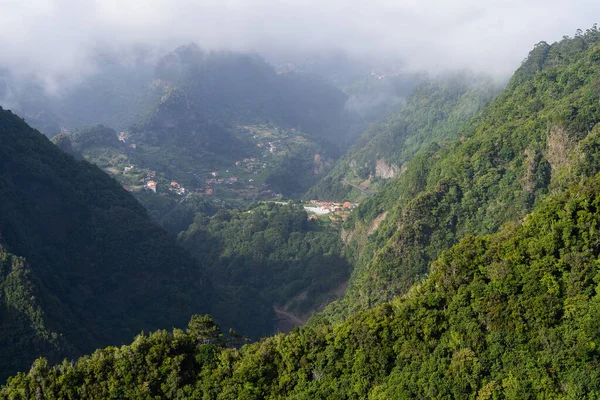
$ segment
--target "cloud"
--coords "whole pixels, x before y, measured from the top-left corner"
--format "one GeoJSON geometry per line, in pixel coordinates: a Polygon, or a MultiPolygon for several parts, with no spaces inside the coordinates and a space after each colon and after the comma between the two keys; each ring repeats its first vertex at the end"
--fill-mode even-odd
{"type": "Polygon", "coordinates": [[[526,56],[535,43],[543,40],[553,42],[579,28],[585,29],[591,26],[600,12],[600,2],[587,0],[558,1],[554,0],[375,0],[366,1],[298,0],[127,0],[0,0],[0,64],[19,73],[33,73],[52,83],[57,75],[75,77],[93,69],[92,52],[101,47],[125,47],[135,43],[147,43],[165,48],[193,41],[206,48],[260,52],[301,52],[340,49],[356,56],[402,58],[408,66],[418,69],[436,69],[470,67],[476,70],[505,75],[510,74],[526,56]]]}

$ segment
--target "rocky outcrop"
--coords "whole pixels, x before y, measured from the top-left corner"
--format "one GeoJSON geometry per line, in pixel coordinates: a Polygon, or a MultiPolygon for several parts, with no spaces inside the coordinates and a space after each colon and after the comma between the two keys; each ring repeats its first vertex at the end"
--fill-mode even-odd
{"type": "Polygon", "coordinates": [[[392,164],[387,164],[384,159],[379,159],[376,163],[376,169],[375,176],[380,178],[389,179],[395,177],[398,172],[398,167],[392,164]]]}
{"type": "Polygon", "coordinates": [[[315,153],[313,157],[313,174],[316,175],[320,175],[324,173],[329,165],[329,162],[323,159],[320,154],[316,153],[315,153]]]}

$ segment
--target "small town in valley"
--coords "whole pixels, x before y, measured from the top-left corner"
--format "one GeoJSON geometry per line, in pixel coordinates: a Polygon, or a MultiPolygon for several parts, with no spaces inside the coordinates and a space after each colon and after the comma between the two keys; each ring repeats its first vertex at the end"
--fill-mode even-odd
{"type": "Polygon", "coordinates": [[[351,210],[359,206],[359,203],[352,203],[348,201],[342,203],[314,200],[310,200],[309,205],[305,205],[304,208],[307,211],[316,215],[324,215],[342,212],[351,210]]]}

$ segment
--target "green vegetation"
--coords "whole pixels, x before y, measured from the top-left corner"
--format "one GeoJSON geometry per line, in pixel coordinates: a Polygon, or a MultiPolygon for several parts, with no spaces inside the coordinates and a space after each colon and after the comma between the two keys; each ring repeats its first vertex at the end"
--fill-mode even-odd
{"type": "MultiPolygon", "coordinates": [[[[298,204],[256,203],[243,211],[211,208],[208,204],[183,201],[172,210],[171,232],[179,230],[197,209],[206,208],[177,239],[206,269],[216,288],[212,289],[186,252],[173,247],[167,235],[149,223],[143,209],[99,170],[60,152],[7,112],[0,114],[6,145],[0,146],[0,293],[3,341],[13,353],[24,350],[26,358],[41,350],[50,360],[38,359],[27,373],[16,374],[0,391],[0,398],[57,398],[354,399],[462,398],[480,399],[531,398],[571,399],[597,398],[600,391],[600,262],[600,32],[595,27],[554,44],[538,43],[497,99],[478,111],[492,91],[489,82],[423,83],[396,118],[363,138],[364,154],[357,147],[341,162],[352,169],[340,176],[338,168],[312,194],[348,197],[347,189],[334,186],[342,180],[380,189],[341,221],[310,220],[298,204]],[[209,316],[193,316],[187,328],[138,335],[130,346],[104,348],[78,360],[50,366],[60,357],[110,341],[119,343],[131,330],[180,325],[183,318],[209,303],[217,321],[256,338],[274,325],[274,306],[302,316],[329,300],[328,294],[347,280],[347,259],[354,267],[345,297],[332,303],[301,328],[241,346],[245,339],[233,331],[226,336],[209,316]],[[396,176],[384,185],[371,176],[389,168],[396,176]]],[[[164,134],[175,143],[197,124],[188,107],[204,103],[202,118],[277,115],[288,122],[294,119],[267,97],[248,98],[256,82],[236,72],[235,65],[245,65],[247,73],[269,70],[259,59],[226,55],[206,55],[189,46],[164,59],[158,73],[172,83],[155,114],[135,133],[156,141],[164,134]],[[209,105],[201,89],[189,93],[175,86],[225,88],[223,78],[232,88],[209,105]],[[207,79],[218,69],[222,81],[207,79]]],[[[253,136],[282,134],[255,120],[253,136]]],[[[56,139],[63,149],[77,148],[78,140],[56,139]]],[[[3,363],[7,370],[21,366],[12,359],[3,363]]],[[[101,127],[90,138],[104,140],[101,127]]],[[[205,149],[222,144],[202,141],[205,149]]]]}
{"type": "MultiPolygon", "coordinates": [[[[221,210],[196,196],[191,196],[162,214],[161,222],[174,235],[187,228],[199,211],[203,212],[182,237],[181,243],[193,251],[200,263],[150,220],[144,208],[116,182],[98,168],[63,152],[17,117],[2,109],[0,116],[0,237],[1,252],[0,297],[3,318],[1,339],[7,354],[20,355],[0,359],[0,378],[27,367],[41,353],[54,362],[66,356],[73,357],[105,345],[123,343],[131,339],[136,332],[183,325],[197,311],[213,313],[221,325],[235,328],[251,337],[260,337],[275,332],[274,304],[302,316],[331,299],[329,292],[347,278],[348,267],[342,258],[337,230],[308,221],[306,213],[300,208],[270,204],[258,205],[247,212],[221,210]]],[[[55,139],[62,147],[85,152],[101,147],[117,149],[122,145],[113,130],[100,126],[87,131],[55,139]]]]}
{"type": "Polygon", "coordinates": [[[212,290],[198,264],[162,230],[150,220],[142,206],[116,182],[96,167],[62,152],[47,139],[8,111],[0,110],[0,238],[2,266],[0,274],[2,321],[3,354],[19,354],[19,357],[0,356],[0,376],[5,377],[26,366],[42,352],[55,361],[64,356],[88,352],[100,346],[126,342],[142,329],[156,329],[167,326],[183,326],[191,314],[199,310],[210,313],[212,290]]]}
{"type": "MultiPolygon", "coordinates": [[[[279,74],[260,57],[226,52],[206,53],[193,44],[179,48],[160,59],[155,68],[153,79],[137,78],[148,81],[144,89],[133,90],[145,105],[124,107],[138,118],[125,129],[122,123],[117,124],[124,133],[119,135],[111,129],[101,126],[79,130],[65,135],[70,139],[73,152],[102,168],[132,192],[138,193],[150,179],[157,182],[159,194],[168,194],[168,187],[172,179],[189,191],[211,196],[230,205],[244,206],[255,200],[266,200],[273,192],[288,197],[300,197],[326,173],[339,148],[337,140],[347,129],[348,122],[343,110],[347,95],[316,76],[295,73],[279,74]],[[219,174],[218,179],[238,178],[236,185],[226,185],[219,182],[207,183],[213,171],[219,174]],[[243,159],[253,159],[252,163],[238,164],[243,159]]],[[[73,96],[82,96],[99,82],[109,79],[111,71],[115,73],[114,80],[119,82],[125,72],[116,67],[107,69],[81,87],[73,96]]],[[[116,97],[120,91],[108,83],[99,99],[113,91],[116,97]]],[[[149,203],[154,214],[162,208],[159,203],[167,203],[164,199],[149,203]]],[[[66,151],[72,151],[61,133],[57,143],[66,151]]],[[[109,111],[120,101],[106,99],[109,111]]],[[[145,77],[147,66],[142,67],[145,77]]],[[[157,214],[158,221],[164,215],[157,214]]]]}
{"type": "MultiPolygon", "coordinates": [[[[256,199],[266,200],[275,197],[299,197],[327,171],[331,162],[321,139],[293,129],[285,129],[269,124],[244,126],[230,126],[221,130],[204,132],[207,136],[217,138],[220,144],[215,149],[208,143],[200,143],[200,133],[196,131],[182,139],[167,139],[148,136],[148,132],[125,132],[121,134],[101,125],[70,134],[59,134],[52,139],[55,144],[65,151],[92,162],[108,173],[134,194],[156,220],[160,221],[175,208],[185,196],[188,210],[190,204],[198,201],[188,201],[188,194],[194,194],[209,203],[212,199],[229,206],[244,207],[256,199]],[[157,195],[152,195],[146,185],[150,180],[157,183],[157,195]],[[169,185],[174,180],[187,191],[179,194],[169,185]],[[208,188],[212,192],[207,195],[208,188]]],[[[195,212],[204,211],[199,207],[195,212]]],[[[180,227],[185,230],[187,226],[180,227]]]]}
{"type": "Polygon", "coordinates": [[[501,94],[469,123],[458,131],[458,141],[445,145],[431,144],[406,166],[406,170],[375,195],[367,199],[346,223],[348,242],[346,253],[355,266],[346,297],[327,311],[329,318],[343,318],[356,310],[372,307],[405,292],[428,271],[430,263],[443,251],[468,234],[481,235],[497,231],[502,224],[521,219],[550,193],[560,191],[570,182],[599,172],[596,161],[600,116],[598,96],[600,33],[595,28],[552,45],[541,43],[536,46],[501,94]]]}
{"type": "Polygon", "coordinates": [[[276,322],[274,306],[303,317],[335,298],[332,291],[347,280],[350,268],[341,255],[341,242],[336,228],[324,222],[308,220],[308,216],[301,206],[269,203],[257,203],[244,210],[220,210],[210,218],[202,214],[197,214],[193,224],[179,235],[179,243],[203,264],[208,266],[208,274],[214,284],[226,291],[234,293],[233,298],[239,297],[240,293],[248,294],[245,301],[251,301],[254,305],[248,308],[255,310],[251,317],[240,313],[236,307],[220,310],[219,314],[239,314],[233,327],[243,333],[254,337],[272,333],[276,322]]]}
{"type": "Polygon", "coordinates": [[[52,331],[46,326],[44,313],[37,299],[40,294],[32,281],[32,272],[30,266],[21,258],[8,253],[0,243],[0,322],[0,347],[3,351],[2,370],[3,376],[27,367],[28,361],[33,357],[43,354],[51,360],[59,360],[63,357],[75,355],[74,349],[67,343],[64,337],[52,331]],[[26,348],[25,358],[23,352],[26,348]]]}
{"type": "MultiPolygon", "coordinates": [[[[265,174],[253,169],[249,178],[258,183],[270,183],[275,191],[288,196],[299,196],[315,183],[325,169],[311,166],[316,155],[326,160],[334,150],[333,137],[344,129],[341,120],[346,96],[339,90],[315,77],[295,74],[276,74],[272,67],[259,57],[230,53],[205,53],[196,46],[188,45],[177,49],[159,61],[156,70],[156,89],[163,93],[155,108],[131,129],[128,141],[136,144],[135,159],[140,166],[154,170],[182,183],[187,187],[204,188],[207,174],[216,170],[223,176],[234,167],[234,163],[245,158],[255,158],[267,164],[265,174]],[[278,151],[270,151],[269,137],[278,151]]],[[[248,196],[237,192],[235,196],[219,194],[219,198],[248,196]]],[[[254,193],[250,201],[260,198],[259,193],[254,193]]]]}
{"type": "Polygon", "coordinates": [[[413,90],[399,112],[391,116],[387,122],[373,124],[344,156],[336,164],[335,168],[314,187],[304,197],[339,201],[349,199],[354,199],[360,194],[358,190],[352,188],[351,184],[367,189],[380,189],[382,181],[397,175],[414,155],[426,151],[433,143],[442,144],[455,141],[457,131],[476,114],[494,96],[495,90],[490,78],[463,72],[422,80],[413,90]]]}
{"type": "Polygon", "coordinates": [[[140,334],[130,346],[104,348],[74,363],[65,362],[51,368],[45,359],[37,360],[30,371],[13,377],[0,393],[4,398],[17,399],[39,396],[46,398],[116,398],[298,399],[321,398],[351,399],[430,398],[593,398],[600,390],[599,360],[600,276],[598,237],[600,226],[600,177],[581,183],[541,204],[523,223],[508,226],[496,234],[482,237],[467,236],[433,263],[430,276],[402,297],[371,310],[355,314],[343,323],[335,326],[322,322],[236,349],[229,347],[218,329],[209,318],[194,317],[187,330],[159,331],[150,335],[140,334]]]}

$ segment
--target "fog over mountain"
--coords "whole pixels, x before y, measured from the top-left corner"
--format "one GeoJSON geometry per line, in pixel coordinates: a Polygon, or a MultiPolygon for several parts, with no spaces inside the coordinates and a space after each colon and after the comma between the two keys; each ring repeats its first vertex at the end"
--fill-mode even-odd
{"type": "Polygon", "coordinates": [[[401,58],[405,68],[435,70],[466,67],[506,77],[515,70],[534,44],[543,40],[550,42],[559,40],[567,29],[589,28],[600,11],[600,2],[588,0],[561,1],[555,0],[532,0],[520,1],[504,0],[402,1],[374,0],[369,2],[304,0],[274,1],[210,0],[202,1],[180,0],[81,1],[71,0],[0,0],[0,37],[3,47],[0,57],[0,65],[16,74],[34,74],[45,81],[48,91],[58,91],[60,87],[94,71],[99,51],[128,49],[137,44],[150,45],[157,49],[169,50],[178,45],[192,41],[205,48],[257,52],[263,54],[301,54],[335,50],[366,59],[379,58],[401,58]]]}

